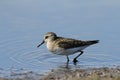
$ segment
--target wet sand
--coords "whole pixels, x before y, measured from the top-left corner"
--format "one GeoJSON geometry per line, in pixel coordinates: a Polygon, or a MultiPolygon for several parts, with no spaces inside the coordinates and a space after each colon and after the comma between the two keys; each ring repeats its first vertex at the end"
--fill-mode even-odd
{"type": "Polygon", "coordinates": [[[113,68],[103,67],[101,68],[94,68],[82,69],[68,70],[64,70],[58,69],[60,70],[54,70],[48,74],[49,75],[44,76],[43,80],[120,80],[120,67],[113,68]]]}
{"type": "Polygon", "coordinates": [[[30,71],[31,72],[17,73],[18,72],[11,73],[11,76],[10,77],[6,77],[2,78],[1,76],[0,80],[120,80],[120,67],[111,68],[107,67],[103,67],[99,68],[95,68],[79,69],[72,69],[74,70],[62,68],[56,69],[51,70],[51,71],[46,73],[43,75],[44,74],[40,74],[30,71]]]}

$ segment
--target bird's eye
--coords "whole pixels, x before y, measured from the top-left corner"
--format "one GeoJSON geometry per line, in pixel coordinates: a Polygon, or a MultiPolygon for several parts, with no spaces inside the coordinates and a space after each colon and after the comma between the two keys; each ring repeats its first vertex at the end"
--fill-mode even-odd
{"type": "Polygon", "coordinates": [[[47,36],[44,38],[47,39],[49,37],[47,36]]]}

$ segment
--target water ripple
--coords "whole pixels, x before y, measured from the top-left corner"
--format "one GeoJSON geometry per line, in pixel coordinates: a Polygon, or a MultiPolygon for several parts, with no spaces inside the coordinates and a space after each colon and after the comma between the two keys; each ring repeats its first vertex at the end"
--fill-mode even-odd
{"type": "MultiPolygon", "coordinates": [[[[35,38],[27,38],[27,37],[23,39],[21,38],[8,39],[0,41],[0,58],[1,56],[0,61],[0,63],[4,65],[3,67],[7,65],[10,65],[7,67],[14,66],[18,66],[19,64],[19,67],[24,68],[24,67],[29,68],[34,70],[35,69],[42,71],[50,70],[52,68],[63,65],[66,63],[66,57],[63,57],[58,55],[52,54],[44,47],[37,48],[37,43],[40,41],[32,40],[35,38]],[[2,61],[7,61],[3,63],[2,61]]],[[[118,57],[112,55],[106,54],[108,53],[104,54],[106,53],[98,50],[100,49],[97,49],[97,48],[93,46],[95,48],[94,50],[88,49],[86,51],[83,55],[78,58],[79,62],[78,63],[78,67],[79,65],[82,66],[96,66],[105,65],[112,64],[110,65],[119,64],[119,60],[120,60],[118,57]]],[[[77,54],[70,56],[70,65],[73,65],[72,60],[77,54]]],[[[0,67],[2,67],[1,65],[0,67]]]]}

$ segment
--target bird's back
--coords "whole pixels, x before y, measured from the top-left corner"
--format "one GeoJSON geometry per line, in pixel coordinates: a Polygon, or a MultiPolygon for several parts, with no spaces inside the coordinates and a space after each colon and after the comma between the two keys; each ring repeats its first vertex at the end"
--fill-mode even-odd
{"type": "Polygon", "coordinates": [[[55,42],[60,46],[58,47],[61,47],[65,49],[74,48],[78,47],[87,46],[98,43],[100,41],[98,40],[84,41],[79,40],[68,38],[58,37],[55,42]]]}

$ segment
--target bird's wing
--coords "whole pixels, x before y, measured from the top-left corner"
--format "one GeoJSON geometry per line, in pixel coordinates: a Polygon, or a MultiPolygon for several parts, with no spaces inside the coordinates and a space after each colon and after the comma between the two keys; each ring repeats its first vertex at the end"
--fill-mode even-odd
{"type": "Polygon", "coordinates": [[[87,41],[76,40],[74,39],[70,39],[66,38],[68,39],[61,39],[58,44],[60,48],[61,47],[65,49],[73,48],[83,46],[89,45],[87,41]]]}

